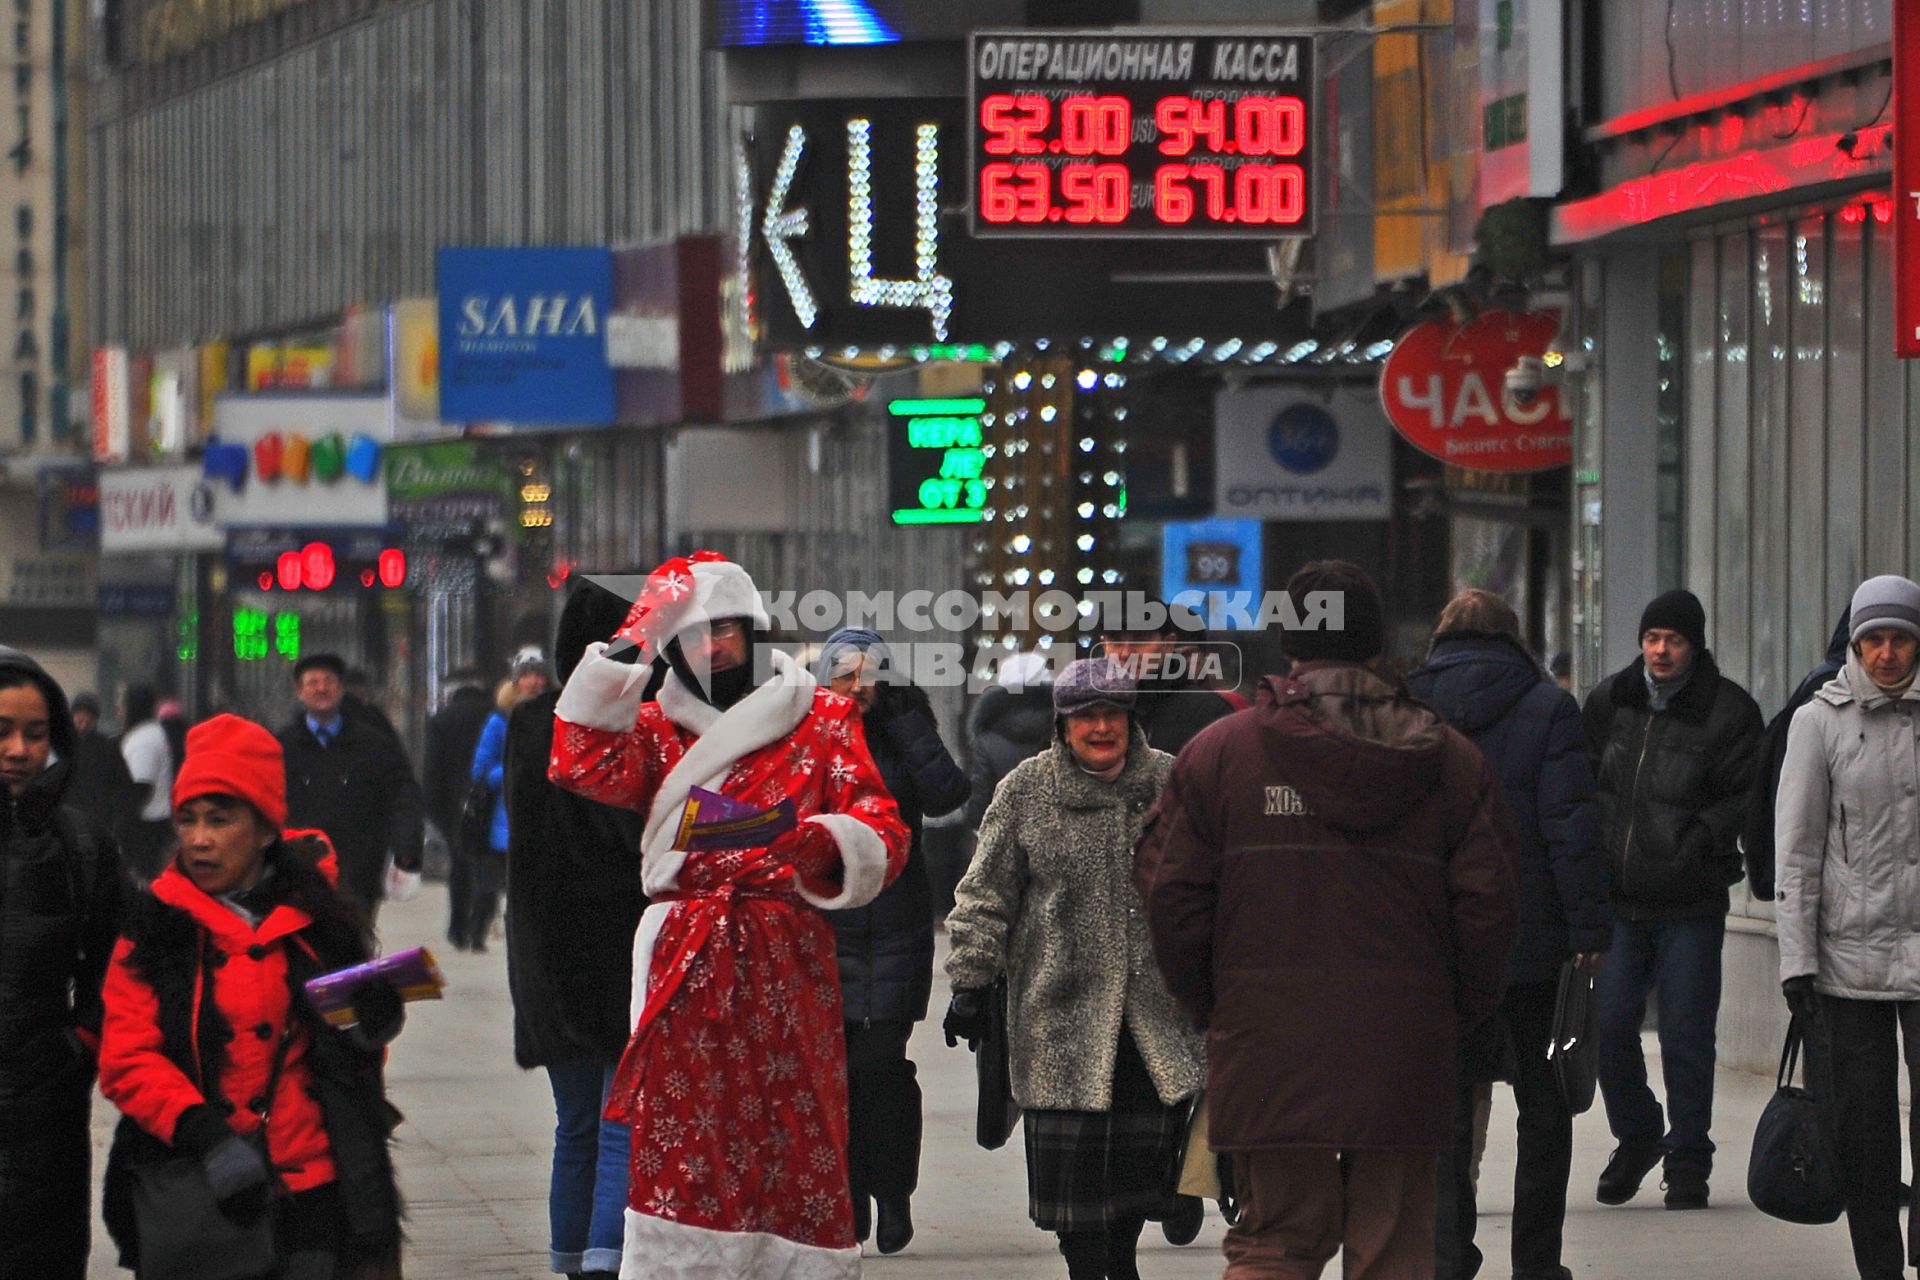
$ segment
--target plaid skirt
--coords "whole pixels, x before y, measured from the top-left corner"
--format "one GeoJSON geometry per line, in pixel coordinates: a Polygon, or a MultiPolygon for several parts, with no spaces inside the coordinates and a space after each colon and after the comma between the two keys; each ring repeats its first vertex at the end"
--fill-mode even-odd
{"type": "Polygon", "coordinates": [[[1190,1103],[1162,1104],[1130,1035],[1122,1030],[1116,1060],[1111,1111],[1025,1110],[1023,1118],[1031,1220],[1039,1229],[1055,1232],[1100,1231],[1118,1221],[1163,1215],[1170,1207],[1177,1178],[1174,1162],[1189,1119],[1190,1103]]]}

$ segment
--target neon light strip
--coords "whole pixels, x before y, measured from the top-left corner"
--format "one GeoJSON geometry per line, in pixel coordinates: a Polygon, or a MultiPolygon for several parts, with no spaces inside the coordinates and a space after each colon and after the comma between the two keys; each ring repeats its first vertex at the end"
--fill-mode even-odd
{"type": "Polygon", "coordinates": [[[897,509],[891,514],[893,523],[903,525],[922,525],[976,523],[984,520],[983,511],[968,509],[897,509]]]}
{"type": "Polygon", "coordinates": [[[888,402],[888,413],[897,416],[943,415],[976,415],[985,412],[986,404],[985,399],[895,399],[888,402]]]}

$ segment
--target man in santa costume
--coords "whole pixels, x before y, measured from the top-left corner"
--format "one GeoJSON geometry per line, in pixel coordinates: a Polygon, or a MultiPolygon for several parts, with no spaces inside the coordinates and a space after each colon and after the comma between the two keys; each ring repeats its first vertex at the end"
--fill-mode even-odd
{"type": "Polygon", "coordinates": [[[848,1129],[843,1028],[833,935],[824,911],[864,905],[902,871],[909,837],[866,746],[853,701],[825,690],[785,654],[769,651],[772,676],[755,687],[754,664],[769,618],[746,571],[710,551],[655,569],[612,647],[591,645],[557,702],[551,778],[594,800],[647,813],[640,868],[650,905],[635,937],[635,1030],[608,1096],[607,1115],[635,1129],[622,1277],[823,1280],[859,1274],[845,1155],[848,1129]],[[763,846],[687,853],[679,821],[694,786],[762,810],[792,799],[799,822],[763,846]],[[668,667],[654,702],[642,702],[651,662],[668,667]]]}

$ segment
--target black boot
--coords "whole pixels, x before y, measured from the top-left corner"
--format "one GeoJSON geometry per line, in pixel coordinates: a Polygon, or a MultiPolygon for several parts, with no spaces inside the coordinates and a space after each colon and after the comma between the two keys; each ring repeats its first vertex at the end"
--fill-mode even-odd
{"type": "Polygon", "coordinates": [[[1168,1242],[1176,1246],[1184,1246],[1192,1243],[1199,1233],[1204,1222],[1204,1202],[1198,1197],[1182,1195],[1176,1197],[1175,1210],[1161,1222],[1163,1234],[1168,1242]]]}
{"type": "Polygon", "coordinates": [[[1058,1232],[1059,1248],[1067,1263],[1069,1280],[1107,1280],[1107,1240],[1105,1231],[1058,1232]]]}
{"type": "Polygon", "coordinates": [[[1663,1153],[1659,1142],[1624,1142],[1615,1150],[1598,1180],[1596,1198],[1601,1204],[1614,1205],[1625,1204],[1637,1194],[1647,1173],[1661,1162],[1663,1153]]]}
{"type": "Polygon", "coordinates": [[[1140,1280],[1136,1257],[1138,1242],[1144,1226],[1144,1218],[1132,1218],[1111,1223],[1105,1234],[1106,1272],[1107,1280],[1140,1280]]]}
{"type": "Polygon", "coordinates": [[[852,1196],[854,1228],[857,1242],[865,1243],[871,1232],[871,1200],[865,1193],[859,1193],[852,1196]]]}
{"type": "Polygon", "coordinates": [[[877,1224],[874,1239],[879,1252],[885,1256],[903,1251],[914,1235],[909,1198],[903,1197],[880,1197],[877,1202],[877,1224]]]}

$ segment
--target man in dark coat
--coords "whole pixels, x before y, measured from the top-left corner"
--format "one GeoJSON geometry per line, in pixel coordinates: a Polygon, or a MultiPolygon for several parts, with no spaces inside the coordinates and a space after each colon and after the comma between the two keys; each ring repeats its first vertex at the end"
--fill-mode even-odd
{"type": "MultiPolygon", "coordinates": [[[[548,779],[558,686],[515,707],[508,719],[503,778],[509,830],[506,930],[508,982],[513,1005],[515,1060],[523,1068],[545,1068],[554,1095],[557,1121],[550,1207],[553,1257],[568,1273],[611,1276],[619,1267],[623,1243],[632,1132],[621,1123],[601,1119],[605,1094],[629,1038],[634,934],[645,907],[638,862],[645,815],[596,803],[557,786],[548,779]]],[[[553,652],[561,684],[572,674],[588,644],[614,634],[626,618],[629,603],[591,581],[580,579],[563,607],[553,652]]],[[[482,720],[492,703],[481,695],[482,720]]]]}
{"type": "Polygon", "coordinates": [[[64,693],[33,659],[11,648],[0,648],[0,879],[0,1276],[84,1280],[90,1241],[90,1111],[102,1015],[101,986],[119,929],[125,876],[114,841],[92,816],[61,806],[73,776],[74,733],[64,693]]]}
{"type": "Polygon", "coordinates": [[[1036,653],[1016,654],[999,665],[995,684],[984,691],[969,712],[966,731],[971,760],[969,796],[964,808],[965,825],[976,832],[1000,781],[1020,763],[1048,748],[1054,733],[1051,677],[1045,658],[1036,653]]]}
{"type": "Polygon", "coordinates": [[[1823,660],[1804,677],[1779,713],[1768,723],[1756,754],[1756,765],[1740,842],[1749,884],[1755,897],[1766,902],[1774,900],[1775,844],[1775,805],[1781,773],[1785,758],[1788,734],[1794,713],[1845,666],[1851,631],[1851,601],[1843,608],[1823,660]]]}
{"type": "Polygon", "coordinates": [[[462,667],[447,676],[449,691],[442,709],[431,717],[426,728],[423,789],[428,816],[447,843],[449,855],[449,942],[458,949],[469,948],[470,897],[474,857],[480,853],[459,848],[461,817],[471,785],[470,776],[475,746],[494,708],[493,700],[482,686],[479,671],[462,667]]]}
{"type": "Polygon", "coordinates": [[[1595,761],[1602,826],[1616,920],[1613,942],[1596,986],[1599,1084],[1617,1146],[1595,1191],[1602,1204],[1623,1204],[1636,1195],[1647,1172],[1664,1160],[1667,1208],[1705,1209],[1714,1148],[1710,1133],[1727,891],[1743,874],[1736,838],[1741,831],[1763,723],[1752,697],[1720,673],[1707,648],[1704,608],[1690,592],[1676,589],[1654,599],[1642,614],[1639,658],[1595,687],[1583,710],[1589,752],[1595,761]],[[1658,1028],[1667,1097],[1666,1116],[1647,1083],[1640,1033],[1648,994],[1657,992],[1658,1028]]]}
{"type": "Polygon", "coordinates": [[[1374,585],[1358,567],[1338,561],[1309,563],[1286,587],[1302,617],[1316,592],[1344,593],[1342,627],[1287,632],[1293,674],[1263,680],[1256,707],[1206,728],[1179,757],[1137,852],[1135,869],[1166,984],[1207,1031],[1210,1146],[1231,1155],[1243,1207],[1225,1242],[1230,1275],[1310,1274],[1340,1249],[1350,1274],[1426,1276],[1433,1274],[1436,1155],[1451,1146],[1459,1027],[1491,1014],[1500,1001],[1517,920],[1510,837],[1494,773],[1476,748],[1433,712],[1376,674],[1384,643],[1384,611],[1374,585]]]}
{"type": "MultiPolygon", "coordinates": [[[[1519,641],[1519,620],[1507,602],[1488,590],[1468,589],[1442,611],[1426,665],[1407,675],[1408,687],[1478,746],[1497,776],[1515,830],[1520,929],[1506,993],[1483,1038],[1494,1051],[1510,1044],[1519,1139],[1511,1248],[1514,1280],[1564,1280],[1562,1237],[1573,1145],[1573,1118],[1558,1090],[1547,1058],[1561,967],[1569,958],[1591,971],[1611,943],[1612,926],[1594,790],[1578,702],[1544,675],[1519,641]]],[[[1453,1152],[1441,1175],[1437,1280],[1471,1280],[1482,1258],[1473,1241],[1477,1205],[1470,1169],[1475,1141],[1475,1078],[1490,1079],[1489,1062],[1463,1063],[1453,1152]]]]}
{"type": "Polygon", "coordinates": [[[285,756],[290,829],[317,829],[329,836],[339,859],[339,890],[363,909],[371,926],[384,895],[385,868],[389,852],[400,870],[418,872],[422,860],[425,816],[420,786],[393,736],[342,710],[344,663],[336,655],[321,653],[304,656],[295,666],[296,690],[302,712],[277,734],[285,756]]]}
{"type": "Polygon", "coordinates": [[[73,698],[72,711],[74,734],[72,773],[64,803],[90,816],[119,843],[124,838],[137,811],[136,786],[118,745],[98,730],[101,704],[95,695],[86,691],[73,698]]]}
{"type": "Polygon", "coordinates": [[[867,1239],[870,1199],[878,1205],[877,1246],[882,1254],[898,1253],[913,1236],[909,1199],[917,1187],[922,1131],[922,1096],[907,1048],[913,1025],[927,1016],[934,952],[932,895],[921,838],[924,817],[952,811],[968,799],[969,781],[942,743],[925,691],[898,678],[888,645],[872,630],[848,628],[829,636],[816,666],[816,678],[859,704],[868,748],[910,832],[909,858],[901,875],[867,906],[829,913],[835,934],[847,1043],[849,1099],[849,1171],[857,1239],[867,1239]]]}
{"type": "Polygon", "coordinates": [[[1148,596],[1143,603],[1163,617],[1159,625],[1102,633],[1101,647],[1105,654],[1128,670],[1137,683],[1136,722],[1144,729],[1151,747],[1175,755],[1204,728],[1239,708],[1226,696],[1205,686],[1195,669],[1205,631],[1201,619],[1191,608],[1180,604],[1168,605],[1148,596]]]}

